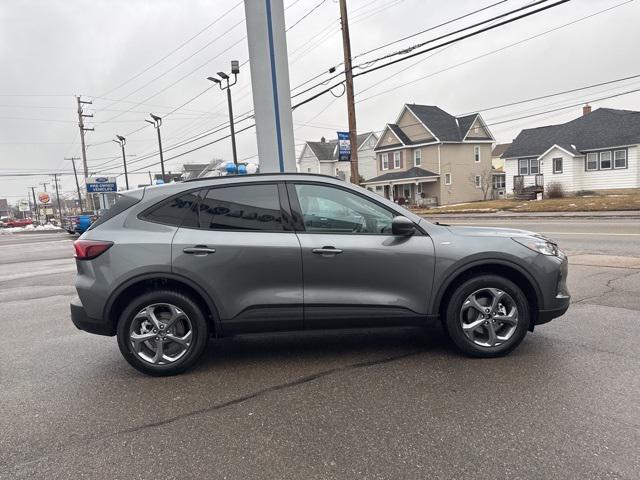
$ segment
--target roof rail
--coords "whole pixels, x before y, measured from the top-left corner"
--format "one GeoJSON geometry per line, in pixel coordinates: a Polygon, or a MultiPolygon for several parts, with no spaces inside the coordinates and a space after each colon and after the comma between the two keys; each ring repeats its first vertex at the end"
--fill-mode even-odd
{"type": "Polygon", "coordinates": [[[235,178],[240,177],[244,178],[249,177],[274,176],[313,176],[334,179],[334,180],[339,178],[330,175],[314,173],[292,172],[275,172],[271,173],[258,173],[252,174],[232,175],[228,175],[212,177],[203,177],[184,180],[183,183],[195,182],[200,181],[208,180],[225,179],[230,177],[235,178]]]}

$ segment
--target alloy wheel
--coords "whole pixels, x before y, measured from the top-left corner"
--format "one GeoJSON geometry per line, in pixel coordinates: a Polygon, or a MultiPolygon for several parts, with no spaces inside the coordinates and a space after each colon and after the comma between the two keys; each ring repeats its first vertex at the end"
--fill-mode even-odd
{"type": "Polygon", "coordinates": [[[181,309],[169,303],[156,303],[142,308],[132,320],[129,330],[129,340],[133,353],[145,362],[157,365],[166,365],[174,363],[184,356],[192,346],[193,334],[193,328],[192,323],[187,314],[181,309]]]}
{"type": "Polygon", "coordinates": [[[465,336],[476,345],[487,348],[493,348],[501,346],[513,336],[516,330],[518,322],[518,310],[517,305],[511,296],[503,290],[498,288],[482,288],[469,295],[463,303],[460,312],[460,322],[465,336]]]}

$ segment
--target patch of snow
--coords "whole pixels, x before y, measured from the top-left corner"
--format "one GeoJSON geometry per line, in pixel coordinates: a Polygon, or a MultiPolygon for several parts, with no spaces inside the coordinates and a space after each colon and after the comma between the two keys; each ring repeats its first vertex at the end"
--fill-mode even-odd
{"type": "Polygon", "coordinates": [[[4,234],[5,233],[21,233],[33,231],[62,231],[64,230],[54,225],[48,224],[43,225],[39,225],[35,226],[34,225],[30,225],[23,227],[11,227],[0,229],[0,233],[4,234]]]}

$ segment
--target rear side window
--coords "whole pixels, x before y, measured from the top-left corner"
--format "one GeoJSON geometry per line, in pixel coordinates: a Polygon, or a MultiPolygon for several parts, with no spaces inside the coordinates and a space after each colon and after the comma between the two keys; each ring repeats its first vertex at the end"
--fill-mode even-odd
{"type": "Polygon", "coordinates": [[[197,227],[197,215],[198,191],[187,193],[183,195],[174,197],[162,202],[145,213],[142,218],[150,221],[174,226],[197,227]]]}
{"type": "Polygon", "coordinates": [[[129,192],[132,194],[118,194],[114,205],[104,212],[96,221],[92,223],[88,230],[90,230],[104,223],[110,219],[132,207],[142,199],[143,191],[139,190],[140,191],[129,192]]]}
{"type": "Polygon", "coordinates": [[[200,203],[199,212],[199,224],[201,229],[220,230],[269,231],[283,231],[283,219],[279,200],[277,184],[251,184],[246,185],[233,186],[210,189],[200,203]]]}

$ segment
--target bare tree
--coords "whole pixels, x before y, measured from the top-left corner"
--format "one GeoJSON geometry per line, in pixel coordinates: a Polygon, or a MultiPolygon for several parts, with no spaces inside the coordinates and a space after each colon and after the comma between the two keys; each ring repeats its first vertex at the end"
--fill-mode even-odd
{"type": "Polygon", "coordinates": [[[469,176],[469,181],[477,188],[481,189],[483,196],[483,200],[487,200],[488,195],[492,191],[493,183],[492,167],[490,165],[475,173],[472,172],[469,176]]]}

